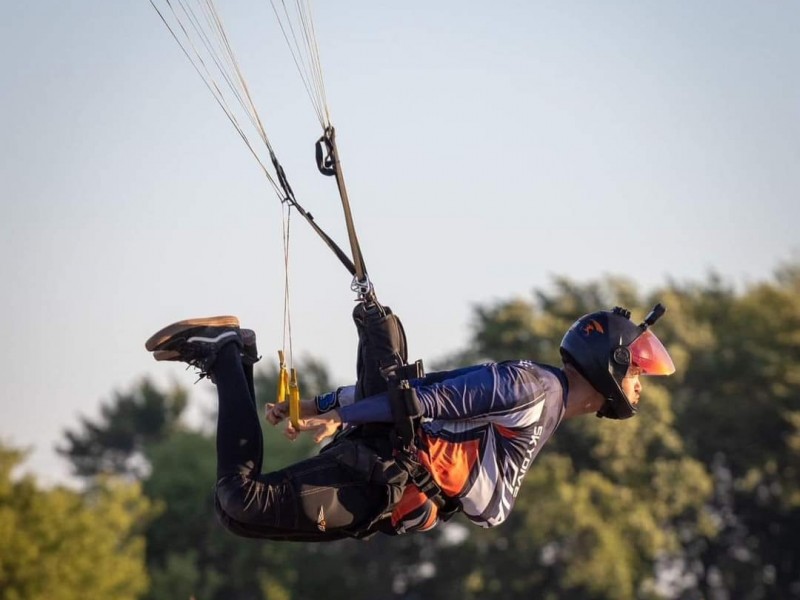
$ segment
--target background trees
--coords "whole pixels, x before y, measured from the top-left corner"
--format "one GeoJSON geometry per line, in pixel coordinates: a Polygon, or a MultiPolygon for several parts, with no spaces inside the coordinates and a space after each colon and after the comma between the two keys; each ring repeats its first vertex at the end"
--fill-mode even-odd
{"type": "Polygon", "coordinates": [[[39,488],[32,477],[13,480],[12,471],[21,462],[22,453],[0,445],[0,600],[81,600],[87,598],[113,598],[121,600],[133,600],[141,597],[149,585],[144,562],[145,541],[141,530],[150,515],[151,502],[142,494],[141,485],[99,478],[83,493],[61,488],[46,490],[39,488]]]}
{"type": "MultiPolygon", "coordinates": [[[[599,307],[625,305],[640,319],[658,298],[670,309],[657,328],[673,355],[678,371],[672,378],[645,380],[645,396],[638,418],[620,423],[586,417],[565,422],[528,474],[509,522],[493,530],[481,530],[457,518],[427,535],[327,544],[279,544],[235,538],[216,524],[211,504],[214,470],[213,431],[187,429],[181,418],[189,397],[185,389],[159,390],[146,380],[129,393],[117,393],[96,422],[83,418],[77,429],[66,433],[62,451],[88,485],[85,492],[38,490],[30,480],[13,481],[9,472],[19,455],[5,449],[0,474],[0,598],[43,598],[49,581],[61,581],[60,598],[71,598],[67,588],[96,575],[99,597],[228,599],[381,598],[499,599],[512,597],[613,599],[642,598],[719,599],[800,598],[800,352],[800,267],[789,265],[769,280],[740,290],[713,276],[703,283],[672,283],[646,294],[629,281],[613,279],[582,284],[563,279],[527,298],[513,298],[475,308],[471,342],[435,367],[520,357],[557,364],[560,337],[576,317],[599,307]],[[63,564],[74,564],[68,577],[45,556],[70,554],[63,564]],[[107,474],[119,475],[131,484],[112,483],[107,474]],[[111,591],[125,580],[125,595],[111,591]],[[106,570],[117,572],[122,579],[109,580],[106,570]],[[80,570],[87,561],[102,568],[80,570]],[[37,584],[31,574],[46,573],[37,584]]],[[[316,451],[307,441],[291,445],[273,428],[265,431],[265,465],[274,468],[316,451]]],[[[312,361],[300,369],[306,394],[334,387],[321,363],[312,361]]],[[[274,368],[258,372],[259,404],[273,399],[275,387],[274,368]]]]}
{"type": "Polygon", "coordinates": [[[719,531],[717,536],[703,536],[686,545],[686,560],[702,592],[711,597],[756,598],[800,598],[800,494],[800,454],[798,450],[800,388],[800,267],[788,266],[777,272],[774,282],[759,283],[740,295],[720,281],[712,279],[706,286],[688,285],[672,287],[669,299],[681,317],[670,324],[671,341],[685,353],[686,368],[682,377],[670,383],[678,427],[687,442],[687,451],[707,467],[713,476],[714,492],[709,508],[719,531]]]}

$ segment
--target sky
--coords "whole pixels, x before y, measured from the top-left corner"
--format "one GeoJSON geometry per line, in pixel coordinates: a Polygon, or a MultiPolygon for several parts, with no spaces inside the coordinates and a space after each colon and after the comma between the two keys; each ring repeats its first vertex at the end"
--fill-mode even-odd
{"type": "MultiPolygon", "coordinates": [[[[385,3],[344,0],[313,5],[327,94],[361,246],[379,299],[400,314],[409,337],[410,357],[433,361],[467,345],[474,307],[546,289],[558,275],[585,282],[622,274],[647,291],[672,281],[702,282],[713,272],[742,287],[769,278],[782,263],[800,258],[800,88],[800,4],[794,1],[554,1],[524,0],[385,3]]],[[[0,311],[0,441],[31,450],[25,468],[48,484],[67,480],[68,466],[53,450],[69,429],[148,377],[160,385],[192,385],[194,377],[180,366],[156,363],[142,346],[149,335],[171,321],[229,313],[257,331],[265,365],[283,345],[283,265],[281,207],[259,168],[147,1],[39,1],[8,3],[0,21],[0,311]]],[[[300,202],[333,237],[348,247],[336,186],[318,174],[312,156],[320,128],[267,2],[218,0],[217,4],[272,141],[300,202]]],[[[291,248],[292,345],[295,361],[309,355],[325,362],[337,384],[353,381],[356,345],[349,274],[309,228],[294,219],[291,248]]],[[[191,388],[195,415],[213,409],[214,387],[202,382],[191,388]]]]}

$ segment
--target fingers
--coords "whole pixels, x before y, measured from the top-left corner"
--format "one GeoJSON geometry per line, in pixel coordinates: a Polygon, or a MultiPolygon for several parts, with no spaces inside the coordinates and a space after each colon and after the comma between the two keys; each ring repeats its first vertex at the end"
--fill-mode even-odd
{"type": "Polygon", "coordinates": [[[308,432],[312,434],[315,443],[320,443],[326,436],[326,427],[324,423],[319,423],[309,427],[308,432]]]}
{"type": "MultiPolygon", "coordinates": [[[[289,417],[289,402],[281,402],[279,403],[267,403],[265,407],[265,416],[269,424],[276,425],[289,417]]],[[[300,416],[304,418],[317,416],[316,407],[313,400],[302,400],[300,404],[300,416]]]]}
{"type": "Polygon", "coordinates": [[[301,420],[298,424],[298,428],[294,427],[291,422],[288,422],[284,431],[285,437],[294,442],[299,436],[301,432],[314,433],[314,440],[317,444],[327,437],[332,434],[327,432],[327,428],[324,424],[312,426],[301,420]]]}
{"type": "Polygon", "coordinates": [[[298,437],[300,432],[289,422],[284,432],[285,437],[286,437],[291,441],[295,441],[298,437]]]}
{"type": "MultiPolygon", "coordinates": [[[[292,441],[296,440],[299,436],[301,432],[307,432],[313,435],[314,443],[320,443],[325,439],[334,435],[340,426],[340,421],[330,416],[326,415],[326,417],[313,417],[305,419],[301,419],[296,427],[291,422],[287,422],[286,428],[284,432],[285,437],[292,441]]],[[[288,403],[267,403],[265,407],[265,416],[267,421],[274,426],[288,419],[289,411],[288,403]]]]}
{"type": "Polygon", "coordinates": [[[328,419],[311,418],[303,421],[301,425],[301,429],[313,434],[315,443],[320,443],[325,439],[334,435],[338,428],[338,424],[335,423],[328,419]]]}
{"type": "Polygon", "coordinates": [[[286,419],[288,415],[288,403],[267,403],[265,407],[265,415],[268,422],[274,426],[286,419]]]}
{"type": "Polygon", "coordinates": [[[335,430],[331,431],[328,427],[322,426],[318,428],[314,438],[315,443],[319,444],[326,439],[333,436],[336,432],[335,430]]]}

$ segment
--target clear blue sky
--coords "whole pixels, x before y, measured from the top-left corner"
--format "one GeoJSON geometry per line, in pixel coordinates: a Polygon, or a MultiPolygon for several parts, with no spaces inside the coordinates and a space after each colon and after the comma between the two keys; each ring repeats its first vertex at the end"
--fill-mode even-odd
{"type": "MultiPolygon", "coordinates": [[[[545,288],[555,275],[594,280],[606,274],[627,275],[646,289],[673,279],[702,281],[711,269],[740,285],[767,278],[780,262],[798,257],[800,235],[800,4],[794,1],[552,2],[520,0],[492,2],[317,2],[315,13],[328,94],[362,246],[380,297],[404,318],[413,356],[433,360],[465,345],[473,305],[545,288]]],[[[233,313],[257,331],[267,361],[280,346],[283,292],[279,205],[262,174],[146,0],[7,3],[0,21],[0,209],[0,310],[0,438],[35,449],[27,465],[48,480],[58,479],[66,470],[51,448],[82,414],[94,417],[101,402],[133,387],[143,376],[190,385],[194,378],[179,367],[156,364],[142,346],[149,334],[168,322],[192,316],[233,313]]],[[[336,238],[345,241],[340,208],[332,183],[318,175],[312,160],[318,126],[266,2],[218,2],[272,140],[302,202],[336,238]]],[[[352,379],[355,336],[350,320],[349,276],[309,229],[296,219],[293,236],[292,289],[295,356],[312,355],[325,361],[339,382],[352,379]]],[[[213,405],[213,388],[203,383],[193,387],[198,407],[213,405]]]]}

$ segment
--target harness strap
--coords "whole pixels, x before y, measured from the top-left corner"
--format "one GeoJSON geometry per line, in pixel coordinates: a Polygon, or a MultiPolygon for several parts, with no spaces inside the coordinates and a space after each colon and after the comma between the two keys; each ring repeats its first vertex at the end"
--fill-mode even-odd
{"type": "Polygon", "coordinates": [[[408,380],[424,376],[422,362],[418,360],[412,365],[405,365],[399,369],[400,373],[395,372],[388,378],[389,384],[389,398],[394,424],[395,448],[409,453],[415,446],[416,432],[423,411],[416,392],[408,380]]]}
{"type": "Polygon", "coordinates": [[[369,295],[372,291],[363,257],[357,237],[350,207],[349,200],[335,138],[335,130],[332,126],[328,126],[316,145],[316,157],[318,168],[323,175],[335,176],[343,208],[354,268],[352,273],[354,276],[353,289],[363,296],[369,295]]]}
{"type": "MultiPolygon", "coordinates": [[[[432,476],[417,459],[417,436],[423,410],[416,391],[411,384],[412,380],[424,377],[424,368],[421,360],[408,364],[406,336],[401,322],[389,307],[381,306],[373,296],[370,300],[359,302],[352,312],[359,339],[357,367],[356,401],[377,393],[388,392],[392,418],[392,424],[366,424],[358,426],[353,434],[364,440],[372,440],[376,451],[402,473],[404,477],[437,506],[440,519],[447,520],[460,510],[458,503],[445,495],[432,476]]],[[[385,517],[390,516],[394,505],[386,507],[386,512],[377,522],[382,523],[381,528],[387,528],[385,517]]],[[[370,527],[365,533],[369,535],[374,530],[370,527]]],[[[390,526],[385,532],[392,534],[390,526]]]]}
{"type": "Polygon", "coordinates": [[[293,191],[289,183],[282,166],[278,161],[274,153],[270,152],[270,157],[277,174],[279,183],[284,193],[283,201],[296,209],[323,240],[352,275],[356,276],[356,267],[350,259],[338,245],[327,234],[315,221],[312,215],[305,210],[297,201],[293,191]]]}
{"type": "Polygon", "coordinates": [[[395,461],[402,469],[408,473],[409,480],[416,486],[418,490],[422,493],[436,505],[440,519],[446,521],[461,510],[457,502],[446,496],[429,471],[423,467],[415,457],[407,452],[395,452],[395,461]]]}

